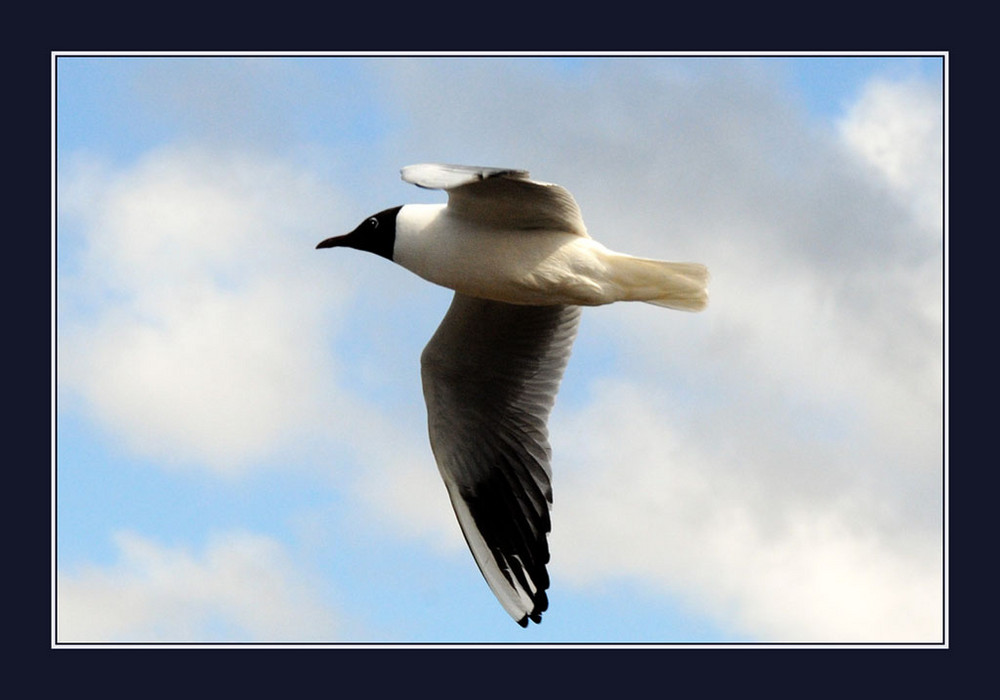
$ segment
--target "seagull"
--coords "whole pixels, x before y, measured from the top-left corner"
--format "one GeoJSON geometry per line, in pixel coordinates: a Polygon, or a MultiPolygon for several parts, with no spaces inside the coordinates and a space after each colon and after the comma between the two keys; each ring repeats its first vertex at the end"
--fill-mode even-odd
{"type": "Polygon", "coordinates": [[[532,180],[526,170],[423,163],[401,169],[402,180],[422,188],[446,191],[447,203],[398,205],[370,216],[348,234],[325,239],[316,248],[346,247],[377,254],[436,284],[455,291],[449,310],[421,354],[421,374],[431,449],[461,529],[481,573],[503,608],[521,627],[539,623],[547,604],[552,471],[547,423],[575,339],[583,307],[638,300],[677,310],[698,311],[707,305],[708,270],[701,264],[658,261],[613,252],[590,237],[574,197],[560,185],[532,180]]]}

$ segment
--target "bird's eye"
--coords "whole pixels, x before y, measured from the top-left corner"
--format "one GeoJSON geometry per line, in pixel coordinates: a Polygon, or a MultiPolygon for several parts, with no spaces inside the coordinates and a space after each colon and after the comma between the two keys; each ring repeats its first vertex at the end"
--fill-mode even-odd
{"type": "Polygon", "coordinates": [[[379,224],[379,222],[377,218],[373,217],[368,220],[368,224],[373,228],[377,228],[379,224]]]}

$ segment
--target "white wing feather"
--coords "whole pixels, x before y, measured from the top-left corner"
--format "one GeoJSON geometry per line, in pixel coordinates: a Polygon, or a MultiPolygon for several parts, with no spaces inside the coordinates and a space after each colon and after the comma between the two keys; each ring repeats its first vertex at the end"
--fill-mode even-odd
{"type": "Polygon", "coordinates": [[[446,190],[449,196],[448,213],[457,218],[463,218],[480,225],[493,226],[510,230],[538,230],[567,232],[589,238],[578,204],[569,191],[558,185],[530,180],[528,171],[484,167],[434,164],[419,164],[402,168],[401,175],[403,180],[424,188],[446,190]]]}

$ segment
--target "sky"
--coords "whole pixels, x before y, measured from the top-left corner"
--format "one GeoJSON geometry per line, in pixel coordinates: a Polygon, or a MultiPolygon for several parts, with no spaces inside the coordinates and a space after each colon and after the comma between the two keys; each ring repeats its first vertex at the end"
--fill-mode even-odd
{"type": "Polygon", "coordinates": [[[53,641],[58,644],[819,644],[940,644],[945,638],[945,402],[944,59],[940,56],[229,56],[60,54],[53,58],[55,167],[53,510],[54,514],[53,641]],[[633,302],[587,309],[549,425],[554,457],[549,607],[541,624],[522,629],[499,607],[466,548],[429,449],[418,357],[446,311],[452,295],[375,255],[314,246],[390,205],[446,199],[400,181],[399,168],[422,161],[519,168],[573,192],[592,236],[610,248],[645,257],[706,263],[712,275],[709,308],[696,315],[633,302]]]}

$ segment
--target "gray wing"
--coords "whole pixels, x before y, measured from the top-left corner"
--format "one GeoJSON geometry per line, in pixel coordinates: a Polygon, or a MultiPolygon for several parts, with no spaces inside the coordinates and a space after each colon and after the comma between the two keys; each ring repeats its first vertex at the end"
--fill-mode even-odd
{"type": "Polygon", "coordinates": [[[483,576],[504,608],[523,627],[529,618],[538,623],[547,605],[549,508],[552,501],[550,455],[547,422],[574,341],[580,318],[580,307],[548,306],[518,306],[456,294],[444,319],[421,355],[422,377],[432,449],[460,525],[483,576]]]}
{"type": "Polygon", "coordinates": [[[564,188],[558,185],[530,180],[528,171],[472,166],[433,164],[419,164],[405,167],[401,171],[402,180],[424,188],[446,190],[449,196],[448,211],[450,215],[483,224],[489,224],[524,230],[538,229],[562,231],[588,237],[579,207],[571,194],[564,188]]]}

